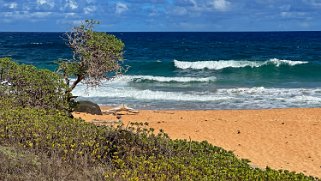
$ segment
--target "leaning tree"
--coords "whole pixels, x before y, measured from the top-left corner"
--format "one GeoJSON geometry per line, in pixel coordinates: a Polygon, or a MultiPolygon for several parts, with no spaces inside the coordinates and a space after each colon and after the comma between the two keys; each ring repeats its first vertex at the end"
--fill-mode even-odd
{"type": "Polygon", "coordinates": [[[89,86],[96,86],[101,84],[104,79],[109,79],[123,71],[121,64],[121,62],[123,59],[123,53],[124,43],[113,35],[102,32],[97,32],[93,30],[95,24],[99,24],[99,22],[92,20],[87,20],[79,26],[74,27],[71,32],[66,33],[67,40],[68,46],[72,49],[73,55],[73,59],[59,61],[59,65],[58,72],[62,74],[66,83],[68,87],[66,91],[67,94],[70,94],[73,89],[81,82],[89,86]],[[75,78],[75,81],[71,81],[71,78],[75,78]]]}

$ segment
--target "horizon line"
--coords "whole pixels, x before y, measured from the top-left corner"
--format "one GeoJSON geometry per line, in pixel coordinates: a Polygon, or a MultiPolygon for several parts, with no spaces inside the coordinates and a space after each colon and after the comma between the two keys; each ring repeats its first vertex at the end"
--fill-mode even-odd
{"type": "MultiPolygon", "coordinates": [[[[282,31],[276,30],[265,30],[263,31],[97,31],[97,32],[116,33],[259,33],[276,32],[321,32],[321,30],[280,30],[282,31]]],[[[64,33],[69,32],[71,31],[0,31],[0,33],[64,33]]]]}

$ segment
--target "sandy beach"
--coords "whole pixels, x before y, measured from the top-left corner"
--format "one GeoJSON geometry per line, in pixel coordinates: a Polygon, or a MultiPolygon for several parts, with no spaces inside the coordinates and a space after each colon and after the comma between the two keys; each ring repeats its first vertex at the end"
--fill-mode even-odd
{"type": "MultiPolygon", "coordinates": [[[[148,122],[150,127],[157,129],[163,129],[172,139],[189,139],[201,141],[206,140],[212,144],[234,152],[239,157],[251,160],[253,166],[264,168],[268,166],[275,169],[285,169],[319,177],[321,177],[321,108],[295,108],[291,109],[277,109],[255,110],[193,110],[189,111],[179,110],[140,110],[137,115],[123,115],[122,119],[125,125],[129,122],[148,122]]],[[[116,120],[116,117],[112,115],[92,115],[81,113],[74,113],[75,117],[80,117],[88,121],[95,120],[116,120]]],[[[102,111],[108,109],[108,107],[102,107],[102,111]]]]}

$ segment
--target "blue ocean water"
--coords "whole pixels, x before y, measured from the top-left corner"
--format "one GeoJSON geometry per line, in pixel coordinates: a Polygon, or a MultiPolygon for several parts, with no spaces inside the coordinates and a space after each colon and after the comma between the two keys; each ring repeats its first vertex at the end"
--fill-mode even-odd
{"type": "MultiPolygon", "coordinates": [[[[72,92],[84,99],[89,99],[105,105],[116,105],[124,103],[136,108],[155,109],[249,109],[295,107],[321,107],[321,32],[232,32],[220,33],[113,33],[125,43],[124,64],[131,66],[126,74],[111,81],[105,82],[100,86],[92,89],[81,84],[72,92]]],[[[55,61],[61,58],[71,58],[72,55],[63,38],[63,33],[0,33],[0,57],[11,57],[18,62],[35,65],[40,68],[56,69],[55,61]]]]}

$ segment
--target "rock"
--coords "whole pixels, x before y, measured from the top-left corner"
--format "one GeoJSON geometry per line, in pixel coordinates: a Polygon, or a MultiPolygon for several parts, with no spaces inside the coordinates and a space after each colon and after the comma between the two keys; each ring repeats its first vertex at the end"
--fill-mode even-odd
{"type": "Polygon", "coordinates": [[[90,101],[77,101],[74,111],[77,112],[83,112],[91,114],[102,115],[102,112],[99,106],[96,104],[90,101]]]}

